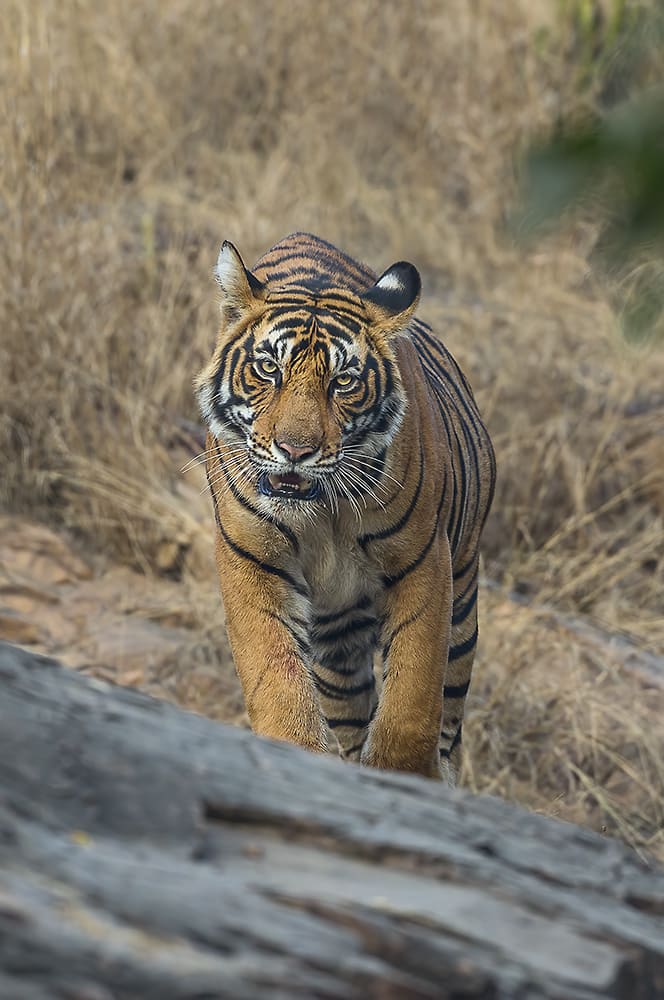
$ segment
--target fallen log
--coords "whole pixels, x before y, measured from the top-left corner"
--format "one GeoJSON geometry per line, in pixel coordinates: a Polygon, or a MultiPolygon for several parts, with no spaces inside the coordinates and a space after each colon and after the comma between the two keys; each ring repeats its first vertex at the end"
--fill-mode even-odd
{"type": "Polygon", "coordinates": [[[610,997],[649,1000],[664,995],[664,872],[643,862],[621,844],[487,797],[475,797],[420,778],[367,770],[212,722],[131,690],[96,682],[5,643],[0,643],[0,995],[8,1000],[212,1000],[216,998],[553,998],[568,1000],[610,997]]]}

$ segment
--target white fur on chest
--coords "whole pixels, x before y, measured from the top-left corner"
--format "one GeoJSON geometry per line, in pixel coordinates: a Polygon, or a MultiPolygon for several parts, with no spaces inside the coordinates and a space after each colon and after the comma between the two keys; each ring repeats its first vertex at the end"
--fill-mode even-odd
{"type": "Polygon", "coordinates": [[[380,589],[379,574],[378,570],[357,543],[357,523],[348,526],[344,521],[320,518],[315,525],[310,527],[301,539],[300,562],[306,580],[310,588],[313,609],[315,614],[333,613],[352,606],[365,596],[375,599],[380,589]]]}

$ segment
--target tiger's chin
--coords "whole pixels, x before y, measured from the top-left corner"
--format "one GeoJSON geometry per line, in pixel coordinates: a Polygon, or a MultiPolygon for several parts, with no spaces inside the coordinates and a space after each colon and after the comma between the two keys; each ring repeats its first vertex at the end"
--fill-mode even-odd
{"type": "Polygon", "coordinates": [[[264,472],[260,477],[258,483],[259,492],[263,495],[272,498],[294,501],[312,501],[318,499],[321,494],[321,485],[315,480],[309,479],[295,472],[289,472],[281,474],[264,472]]]}

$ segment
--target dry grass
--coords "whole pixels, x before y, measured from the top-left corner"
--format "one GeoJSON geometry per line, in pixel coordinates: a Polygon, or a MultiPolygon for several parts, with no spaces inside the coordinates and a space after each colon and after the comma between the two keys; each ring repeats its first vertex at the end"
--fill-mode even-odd
{"type": "MultiPolygon", "coordinates": [[[[592,102],[592,84],[579,97],[573,40],[554,19],[550,3],[449,0],[408,5],[294,0],[272,4],[171,1],[5,0],[0,17],[0,215],[5,238],[0,245],[0,504],[74,530],[82,548],[153,571],[183,567],[188,589],[206,610],[215,607],[209,564],[196,555],[209,529],[193,516],[179,474],[188,421],[196,418],[190,385],[214,338],[215,304],[210,274],[219,240],[231,237],[250,260],[289,230],[314,230],[380,269],[402,256],[415,260],[425,277],[424,317],[430,319],[469,372],[496,440],[501,479],[486,539],[486,571],[536,604],[546,601],[631,633],[646,649],[664,654],[661,582],[664,565],[664,354],[627,349],[587,263],[596,234],[594,225],[579,222],[525,254],[504,236],[519,148],[575,101],[592,102]]],[[[485,612],[469,733],[468,784],[594,825],[660,851],[664,794],[664,737],[653,723],[654,698],[616,670],[603,672],[569,635],[550,641],[534,613],[510,617],[492,597],[485,612]]],[[[167,682],[183,701],[223,717],[227,682],[215,693],[208,668],[196,692],[182,675],[167,682]]],[[[197,649],[218,650],[219,630],[202,621],[191,638],[197,649]]]]}

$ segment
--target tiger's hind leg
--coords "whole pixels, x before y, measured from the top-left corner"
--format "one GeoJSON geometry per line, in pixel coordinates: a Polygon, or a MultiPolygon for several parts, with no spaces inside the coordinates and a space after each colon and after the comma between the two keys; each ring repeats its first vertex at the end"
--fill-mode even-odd
{"type": "Polygon", "coordinates": [[[441,768],[451,786],[456,784],[461,764],[462,729],[466,696],[469,688],[478,635],[477,618],[478,562],[477,558],[454,579],[454,592],[449,652],[443,690],[443,714],[439,746],[441,768]]]}

